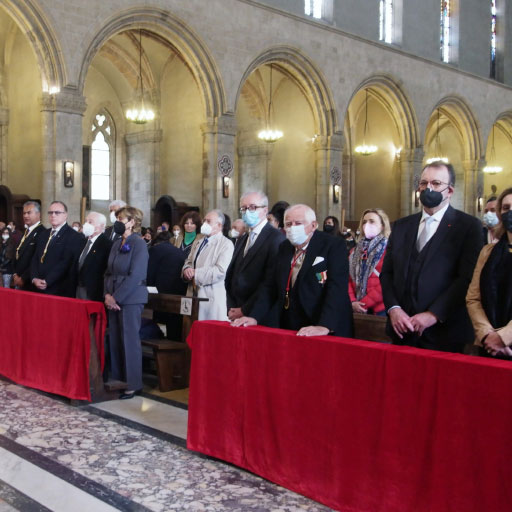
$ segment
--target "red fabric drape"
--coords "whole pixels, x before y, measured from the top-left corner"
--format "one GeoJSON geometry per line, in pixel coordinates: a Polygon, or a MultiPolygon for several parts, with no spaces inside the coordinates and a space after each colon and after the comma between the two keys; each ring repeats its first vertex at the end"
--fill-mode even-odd
{"type": "Polygon", "coordinates": [[[189,404],[188,448],[228,461],[336,509],[346,511],[462,512],[509,511],[512,506],[512,488],[509,484],[512,464],[512,409],[510,395],[512,388],[512,363],[467,356],[332,337],[303,338],[287,331],[264,328],[235,328],[220,322],[195,322],[188,340],[193,352],[189,404]]]}
{"type": "Polygon", "coordinates": [[[96,315],[95,334],[102,369],[104,362],[104,349],[103,342],[106,325],[106,317],[104,307],[102,303],[60,297],[0,288],[0,374],[20,384],[79,400],[90,400],[89,377],[90,343],[89,325],[92,315],[96,315]]]}

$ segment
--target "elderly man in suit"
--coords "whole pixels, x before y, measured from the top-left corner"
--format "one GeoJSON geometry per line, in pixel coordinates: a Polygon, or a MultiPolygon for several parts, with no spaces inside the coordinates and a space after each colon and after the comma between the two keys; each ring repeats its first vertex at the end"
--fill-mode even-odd
{"type": "Polygon", "coordinates": [[[452,352],[461,352],[465,344],[473,341],[473,332],[465,303],[465,297],[482,244],[482,232],[479,220],[450,206],[450,200],[454,192],[455,172],[452,165],[437,161],[426,166],[422,172],[419,187],[423,208],[422,212],[397,220],[394,224],[380,276],[384,301],[388,315],[388,333],[395,343],[452,352]]]}
{"type": "Polygon", "coordinates": [[[45,229],[40,220],[40,204],[35,201],[26,201],[23,206],[23,218],[25,226],[25,231],[21,240],[16,249],[13,280],[15,288],[30,291],[34,291],[30,276],[30,269],[32,258],[36,249],[37,238],[45,229]]]}
{"type": "Polygon", "coordinates": [[[199,307],[199,320],[227,320],[227,312],[226,291],[224,282],[228,266],[232,257],[234,248],[232,242],[222,234],[222,230],[225,219],[223,213],[219,210],[212,210],[204,218],[200,232],[205,236],[200,239],[196,238],[192,246],[191,251],[184,264],[182,274],[184,279],[189,282],[188,295],[192,295],[196,290],[198,297],[208,298],[209,302],[202,302],[199,307]]]}
{"type": "Polygon", "coordinates": [[[263,192],[249,192],[242,195],[240,202],[240,212],[242,213],[243,221],[249,228],[249,233],[244,234],[239,240],[235,246],[233,258],[227,271],[225,283],[227,295],[228,318],[232,321],[243,316],[249,315],[257,297],[258,289],[264,281],[267,273],[272,267],[279,245],[285,238],[281,232],[270,225],[267,220],[268,206],[268,198],[263,192]]]}
{"type": "Polygon", "coordinates": [[[317,230],[318,225],[314,211],[306,205],[300,204],[288,207],[284,215],[284,225],[287,239],[280,244],[273,271],[269,273],[248,316],[242,316],[233,322],[233,326],[246,326],[259,324],[293,330],[300,336],[318,336],[330,334],[347,337],[352,335],[353,328],[351,303],[348,294],[348,259],[346,246],[342,238],[331,236],[317,230]]]}
{"type": "Polygon", "coordinates": [[[86,217],[86,221],[82,228],[85,238],[80,256],[78,260],[77,271],[78,275],[77,298],[81,299],[97,301],[103,301],[104,276],[112,243],[104,234],[106,222],[106,218],[103,214],[91,211],[86,217]]]}
{"type": "Polygon", "coordinates": [[[51,227],[37,237],[36,249],[31,262],[31,274],[32,282],[37,291],[48,294],[70,297],[75,297],[76,291],[76,278],[75,265],[77,261],[82,247],[83,237],[67,224],[67,206],[62,201],[55,201],[50,204],[48,214],[51,227]]]}
{"type": "Polygon", "coordinates": [[[104,233],[107,239],[108,239],[112,242],[120,238],[120,235],[116,234],[113,228],[113,226],[116,221],[116,215],[118,211],[122,208],[126,206],[126,202],[121,200],[117,199],[112,201],[109,205],[109,219],[112,225],[106,228],[104,233]]]}

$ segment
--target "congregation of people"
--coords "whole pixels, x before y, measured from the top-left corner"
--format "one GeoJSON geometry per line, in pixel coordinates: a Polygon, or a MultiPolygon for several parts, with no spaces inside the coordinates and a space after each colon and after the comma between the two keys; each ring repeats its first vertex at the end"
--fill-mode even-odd
{"type": "MultiPolygon", "coordinates": [[[[178,225],[163,222],[156,230],[143,226],[143,213],[117,199],[109,205],[109,227],[105,214],[89,211],[83,225],[76,221],[69,225],[67,205],[55,200],[47,211],[49,228],[42,226],[39,202],[27,201],[23,208],[24,232],[12,223],[1,222],[0,269],[3,286],[21,290],[103,302],[108,312],[110,368],[111,378],[128,383],[120,398],[130,398],[142,388],[142,354],[140,338],[142,311],[148,299],[148,286],[156,287],[158,292],[207,298],[199,305],[199,320],[227,320],[235,327],[262,325],[296,331],[298,336],[353,336],[353,314],[387,316],[387,333],[394,343],[450,352],[463,352],[473,341],[482,355],[507,359],[512,357],[512,187],[488,199],[481,220],[449,206],[455,190],[455,171],[451,165],[440,161],[429,164],[422,171],[418,189],[422,211],[391,223],[382,208],[365,209],[355,235],[331,215],[324,220],[321,231],[315,213],[308,205],[279,202],[270,209],[267,196],[258,190],[245,193],[240,198],[240,218],[231,223],[228,216],[216,208],[202,217],[195,210],[185,213],[178,225]]],[[[166,325],[167,337],[175,340],[180,331],[178,315],[159,315],[154,320],[166,325]]]]}

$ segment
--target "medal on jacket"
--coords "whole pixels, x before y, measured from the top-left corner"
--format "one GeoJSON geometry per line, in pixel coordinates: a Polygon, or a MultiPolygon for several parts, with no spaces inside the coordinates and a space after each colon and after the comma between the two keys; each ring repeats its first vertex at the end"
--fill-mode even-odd
{"type": "Polygon", "coordinates": [[[288,310],[290,305],[289,297],[289,293],[290,292],[286,291],[284,305],[284,309],[287,310],[288,310]]]}
{"type": "Polygon", "coordinates": [[[304,255],[306,251],[302,250],[299,250],[294,257],[292,261],[288,277],[285,296],[284,303],[284,310],[288,310],[290,306],[290,301],[289,294],[293,270],[297,263],[300,257],[304,255]]]}

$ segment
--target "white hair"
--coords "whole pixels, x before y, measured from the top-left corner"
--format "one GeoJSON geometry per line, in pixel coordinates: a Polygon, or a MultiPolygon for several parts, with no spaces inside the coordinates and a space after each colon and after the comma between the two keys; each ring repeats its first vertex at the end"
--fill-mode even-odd
{"type": "Polygon", "coordinates": [[[245,192],[240,198],[240,202],[241,201],[250,195],[257,194],[261,203],[260,206],[263,206],[268,207],[268,198],[266,194],[261,191],[247,191],[249,192],[245,192]]]}
{"type": "Polygon", "coordinates": [[[116,211],[123,207],[125,207],[127,203],[122,200],[116,199],[117,200],[113,200],[109,205],[109,210],[114,207],[116,208],[116,211]]]}
{"type": "Polygon", "coordinates": [[[222,226],[224,226],[225,220],[225,216],[223,212],[219,209],[210,210],[212,211],[208,213],[215,213],[218,217],[219,221],[222,226]]]}
{"type": "Polygon", "coordinates": [[[98,224],[104,228],[105,228],[107,221],[106,216],[101,213],[93,211],[91,211],[87,214],[96,217],[98,224]]]}
{"type": "Polygon", "coordinates": [[[296,204],[290,206],[285,210],[284,215],[285,220],[286,218],[288,213],[293,210],[298,209],[304,209],[305,216],[305,220],[309,223],[316,221],[316,215],[313,209],[307,205],[303,204],[296,204]]]}

